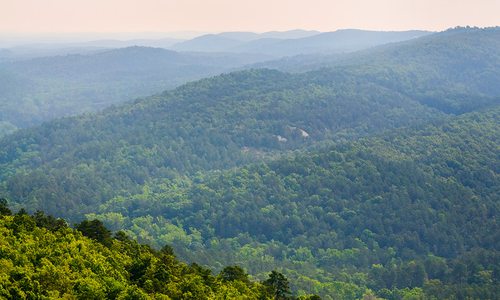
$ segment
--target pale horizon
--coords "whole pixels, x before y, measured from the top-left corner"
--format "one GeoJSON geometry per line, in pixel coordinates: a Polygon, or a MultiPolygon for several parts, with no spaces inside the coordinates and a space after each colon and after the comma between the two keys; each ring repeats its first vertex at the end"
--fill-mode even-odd
{"type": "Polygon", "coordinates": [[[420,1],[404,0],[343,0],[339,1],[315,0],[284,0],[266,1],[216,0],[212,1],[192,0],[175,1],[169,0],[89,0],[85,1],[75,0],[0,0],[0,34],[15,36],[38,35],[80,35],[84,34],[105,35],[125,33],[130,34],[160,34],[185,32],[198,33],[214,33],[228,31],[250,31],[254,32],[283,31],[298,29],[323,31],[334,31],[340,29],[358,29],[392,31],[415,30],[441,31],[458,26],[467,26],[490,27],[499,25],[500,0],[457,1],[447,0],[424,0],[420,1]]]}

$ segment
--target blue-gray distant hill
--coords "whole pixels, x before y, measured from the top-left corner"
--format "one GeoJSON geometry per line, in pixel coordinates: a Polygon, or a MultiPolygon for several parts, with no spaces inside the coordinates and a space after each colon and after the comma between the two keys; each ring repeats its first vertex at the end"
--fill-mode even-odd
{"type": "MultiPolygon", "coordinates": [[[[291,30],[289,31],[274,31],[262,33],[246,32],[224,32],[216,34],[208,34],[193,38],[193,39],[177,43],[168,48],[178,51],[198,52],[246,52],[244,48],[243,51],[238,50],[239,47],[244,47],[245,44],[261,40],[271,40],[275,42],[290,39],[296,39],[308,37],[321,33],[317,31],[295,30],[291,30]]],[[[261,51],[257,51],[259,54],[261,51]]]]}
{"type": "Polygon", "coordinates": [[[355,29],[348,29],[322,33],[306,31],[270,32],[262,34],[248,33],[243,32],[239,33],[226,33],[206,35],[174,45],[172,49],[180,51],[215,52],[256,53],[277,56],[275,57],[289,56],[301,54],[320,53],[337,53],[350,52],[384,44],[402,41],[420,37],[431,33],[430,32],[413,30],[411,31],[391,32],[359,30],[355,29]]]}
{"type": "Polygon", "coordinates": [[[11,50],[7,49],[0,49],[0,63],[2,62],[9,61],[11,58],[13,54],[11,50]]]}
{"type": "MultiPolygon", "coordinates": [[[[261,40],[269,40],[274,42],[281,41],[288,39],[296,39],[308,37],[316,35],[320,33],[319,31],[305,30],[298,30],[280,31],[271,31],[263,33],[248,32],[244,31],[223,32],[215,34],[207,34],[196,37],[190,40],[180,42],[168,48],[178,51],[197,52],[248,52],[245,46],[247,43],[250,45],[261,40]],[[242,47],[243,51],[237,49],[242,47]]],[[[251,46],[247,49],[250,50],[251,46]]]]}
{"type": "MultiPolygon", "coordinates": [[[[27,127],[58,117],[98,110],[111,105],[131,100],[138,97],[153,94],[189,81],[221,73],[251,63],[261,61],[268,58],[261,55],[244,54],[195,54],[179,53],[165,49],[142,47],[130,47],[83,55],[81,54],[37,58],[0,64],[0,119],[5,125],[0,128],[27,127]]],[[[1,51],[6,57],[11,51],[1,51]]]]}

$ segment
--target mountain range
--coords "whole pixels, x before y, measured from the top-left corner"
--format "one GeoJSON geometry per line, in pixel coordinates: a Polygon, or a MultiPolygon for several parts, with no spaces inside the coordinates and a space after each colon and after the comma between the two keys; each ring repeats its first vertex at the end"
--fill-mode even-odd
{"type": "MultiPolygon", "coordinates": [[[[500,140],[500,37],[498,28],[457,28],[413,38],[405,32],[405,39],[349,53],[303,55],[245,66],[240,70],[194,81],[134,101],[109,107],[97,112],[53,120],[0,137],[0,196],[9,200],[13,209],[41,210],[74,223],[97,218],[110,228],[156,248],[171,246],[182,260],[197,261],[218,272],[226,265],[239,264],[256,279],[264,280],[271,270],[278,270],[290,278],[295,294],[317,294],[326,299],[357,299],[373,297],[392,299],[493,299],[498,295],[500,262],[499,248],[500,140]]],[[[231,57],[225,54],[196,54],[135,47],[96,54],[73,69],[49,59],[36,61],[41,65],[49,64],[53,76],[107,80],[107,71],[144,70],[144,79],[156,65],[163,69],[162,59],[188,64],[220,59],[225,62],[231,57]],[[129,59],[129,53],[148,51],[140,60],[129,59]]],[[[31,62],[14,64],[22,75],[41,76],[31,62]]],[[[248,43],[260,41],[243,32],[217,38],[248,43]]],[[[356,48],[359,43],[350,41],[342,45],[356,48]]],[[[293,39],[315,40],[318,35],[293,39]]],[[[83,55],[66,59],[86,60],[83,55]]],[[[394,33],[382,35],[396,40],[394,33]]],[[[371,43],[365,36],[365,46],[371,43]]]]}
{"type": "Polygon", "coordinates": [[[383,44],[390,43],[416,38],[429,34],[431,32],[419,31],[385,32],[369,31],[349,29],[323,33],[315,32],[298,31],[286,32],[280,34],[271,32],[262,34],[240,33],[226,33],[205,35],[186,41],[175,44],[171,48],[178,51],[215,52],[256,53],[270,55],[277,57],[290,56],[302,54],[321,53],[340,53],[351,52],[383,44]]]}
{"type": "Polygon", "coordinates": [[[256,63],[262,63],[273,58],[314,51],[331,53],[352,51],[401,40],[414,38],[429,33],[420,31],[396,32],[376,32],[356,30],[344,30],[328,33],[320,33],[315,31],[294,30],[283,32],[269,32],[260,34],[248,32],[227,32],[214,35],[205,35],[180,43],[176,39],[140,40],[119,41],[115,40],[101,40],[82,43],[24,45],[0,51],[0,76],[3,83],[0,90],[0,100],[5,107],[0,113],[0,135],[13,131],[17,128],[26,128],[54,118],[101,110],[107,107],[172,88],[189,81],[238,69],[249,69],[256,63]],[[168,47],[188,53],[142,46],[168,47]]]}

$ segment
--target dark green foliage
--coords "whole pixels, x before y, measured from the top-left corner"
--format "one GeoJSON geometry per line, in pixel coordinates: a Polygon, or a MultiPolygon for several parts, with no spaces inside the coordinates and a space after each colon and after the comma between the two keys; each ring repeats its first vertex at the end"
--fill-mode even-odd
{"type": "Polygon", "coordinates": [[[111,231],[107,229],[104,225],[100,220],[95,219],[90,221],[89,220],[85,220],[75,226],[78,231],[82,232],[83,235],[99,242],[107,246],[111,246],[111,231]]]}
{"type": "Polygon", "coordinates": [[[243,282],[249,282],[248,275],[241,267],[237,266],[227,266],[219,273],[219,277],[224,281],[235,281],[237,280],[243,282]]]}
{"type": "Polygon", "coordinates": [[[283,274],[276,271],[272,271],[269,275],[269,278],[262,283],[268,287],[273,299],[278,300],[282,300],[289,299],[289,296],[291,293],[288,280],[283,274]]]}
{"type": "Polygon", "coordinates": [[[304,296],[299,298],[299,300],[321,300],[321,297],[317,295],[311,295],[309,296],[304,296]]]}
{"type": "Polygon", "coordinates": [[[174,256],[174,250],[171,246],[167,245],[165,245],[161,248],[160,252],[166,255],[174,256]]]}
{"type": "Polygon", "coordinates": [[[0,216],[11,215],[12,213],[8,206],[8,202],[7,201],[5,198],[0,198],[0,216]]]}
{"type": "Polygon", "coordinates": [[[129,236],[123,231],[121,230],[117,232],[116,232],[114,236],[114,238],[118,240],[123,242],[128,241],[130,240],[129,236]]]}
{"type": "Polygon", "coordinates": [[[45,228],[51,231],[57,231],[62,229],[67,228],[67,224],[65,220],[58,218],[54,218],[54,217],[49,215],[49,216],[45,215],[44,212],[40,211],[36,211],[32,216],[35,221],[37,226],[45,228]]]}

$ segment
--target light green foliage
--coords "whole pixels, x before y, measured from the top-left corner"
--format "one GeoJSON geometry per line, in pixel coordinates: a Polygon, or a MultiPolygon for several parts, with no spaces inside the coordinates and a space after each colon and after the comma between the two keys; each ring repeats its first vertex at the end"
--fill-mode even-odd
{"type": "MultiPolygon", "coordinates": [[[[189,265],[179,262],[169,250],[157,251],[128,239],[111,239],[107,241],[90,240],[79,232],[65,226],[55,229],[49,225],[59,221],[39,213],[37,217],[19,213],[13,216],[9,215],[0,216],[0,298],[15,299],[172,299],[271,299],[266,288],[262,284],[252,281],[240,274],[245,274],[241,268],[235,266],[240,275],[224,280],[221,276],[213,276],[209,270],[195,264],[189,265]],[[45,227],[37,226],[35,222],[43,219],[45,227]]],[[[77,226],[87,232],[93,223],[86,221],[77,226]]]]}

